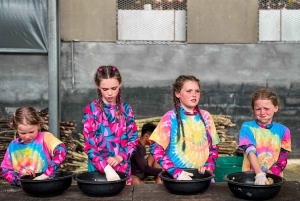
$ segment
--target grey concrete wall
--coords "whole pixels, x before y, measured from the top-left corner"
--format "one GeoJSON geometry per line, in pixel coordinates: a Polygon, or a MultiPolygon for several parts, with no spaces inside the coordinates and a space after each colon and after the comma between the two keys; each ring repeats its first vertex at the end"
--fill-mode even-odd
{"type": "MultiPolygon", "coordinates": [[[[300,78],[300,44],[205,44],[171,45],[119,45],[114,43],[86,42],[74,42],[75,90],[72,90],[71,55],[71,43],[63,42],[61,60],[62,65],[61,80],[62,120],[76,120],[78,132],[82,132],[82,121],[83,110],[86,105],[96,98],[96,89],[93,82],[93,76],[98,66],[111,64],[117,66],[120,70],[124,81],[122,89],[123,100],[133,107],[137,119],[162,115],[172,108],[171,95],[171,84],[179,74],[193,74],[201,80],[202,87],[201,107],[208,110],[213,114],[226,114],[232,116],[232,121],[238,125],[228,131],[237,137],[242,122],[253,118],[249,107],[251,94],[257,89],[263,87],[272,87],[277,91],[282,101],[281,111],[276,115],[275,120],[286,125],[291,129],[292,135],[293,151],[290,157],[300,157],[300,138],[298,134],[300,123],[300,78]]],[[[0,117],[11,116],[14,108],[24,105],[31,105],[39,109],[47,108],[47,81],[48,77],[47,56],[37,55],[19,55],[1,54],[0,59],[0,117]]]]}

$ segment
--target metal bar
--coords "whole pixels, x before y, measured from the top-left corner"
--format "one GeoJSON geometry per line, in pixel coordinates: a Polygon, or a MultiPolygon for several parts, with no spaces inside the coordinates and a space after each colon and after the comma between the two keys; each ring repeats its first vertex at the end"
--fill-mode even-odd
{"type": "Polygon", "coordinates": [[[58,33],[57,29],[58,25],[58,21],[57,16],[58,16],[57,7],[57,0],[48,0],[48,37],[49,45],[48,54],[48,58],[49,78],[48,76],[49,87],[48,91],[49,95],[49,132],[53,133],[57,137],[59,138],[59,110],[60,112],[59,105],[60,100],[59,95],[59,76],[58,53],[58,33]]]}
{"type": "Polygon", "coordinates": [[[76,90],[75,89],[75,78],[74,63],[74,44],[72,39],[71,41],[71,67],[72,81],[72,91],[76,90]]]}

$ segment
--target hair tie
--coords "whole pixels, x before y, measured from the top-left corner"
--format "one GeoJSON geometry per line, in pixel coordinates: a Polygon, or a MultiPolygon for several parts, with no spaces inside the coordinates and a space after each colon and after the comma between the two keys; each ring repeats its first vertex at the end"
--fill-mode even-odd
{"type": "Polygon", "coordinates": [[[182,79],[186,78],[182,75],[182,76],[179,77],[182,79]]]}
{"type": "Polygon", "coordinates": [[[100,67],[98,69],[99,72],[102,72],[103,69],[100,67]]]}
{"type": "Polygon", "coordinates": [[[115,71],[116,69],[116,67],[113,67],[112,70],[115,71]]]}
{"type": "Polygon", "coordinates": [[[269,95],[269,97],[276,97],[278,96],[274,93],[272,91],[269,95]]]}

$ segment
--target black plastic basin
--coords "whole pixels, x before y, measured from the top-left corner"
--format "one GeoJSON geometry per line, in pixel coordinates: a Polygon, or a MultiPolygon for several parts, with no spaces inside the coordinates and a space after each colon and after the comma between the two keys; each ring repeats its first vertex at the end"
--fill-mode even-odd
{"type": "Polygon", "coordinates": [[[269,185],[256,185],[254,184],[255,180],[255,173],[253,172],[238,172],[234,173],[228,174],[224,176],[224,180],[228,183],[228,186],[231,191],[236,197],[249,200],[263,200],[270,199],[274,197],[280,192],[281,186],[285,181],[285,179],[279,176],[278,176],[271,174],[266,174],[267,178],[269,178],[269,177],[273,179],[274,183],[269,185]]]}
{"type": "MultiPolygon", "coordinates": [[[[54,196],[62,193],[70,187],[72,182],[72,179],[75,174],[71,172],[55,172],[55,177],[51,179],[41,180],[33,180],[34,177],[29,175],[21,176],[20,179],[22,189],[28,194],[32,196],[41,197],[45,197],[54,196]]],[[[36,177],[37,176],[41,175],[41,173],[36,173],[36,177]]]]}
{"type": "Polygon", "coordinates": [[[126,180],[130,177],[126,174],[121,172],[117,172],[121,179],[116,181],[107,181],[105,176],[106,175],[98,171],[94,171],[96,172],[86,172],[77,174],[74,178],[77,182],[77,184],[80,190],[85,194],[89,196],[95,196],[99,197],[104,196],[111,196],[115,195],[119,193],[123,190],[126,185],[126,180]]]}
{"type": "Polygon", "coordinates": [[[182,195],[191,195],[201,193],[205,191],[210,186],[211,180],[213,177],[214,179],[214,174],[206,170],[204,174],[199,173],[197,169],[183,169],[183,170],[188,172],[193,173],[192,180],[175,180],[170,174],[165,171],[161,172],[159,176],[162,180],[165,187],[170,193],[182,195]]]}

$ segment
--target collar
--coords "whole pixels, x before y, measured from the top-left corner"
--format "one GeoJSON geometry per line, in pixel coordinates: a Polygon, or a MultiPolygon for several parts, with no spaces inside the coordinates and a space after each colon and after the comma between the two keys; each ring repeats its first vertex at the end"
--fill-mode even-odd
{"type": "Polygon", "coordinates": [[[193,116],[198,114],[198,112],[196,108],[194,108],[193,112],[188,112],[180,105],[179,104],[180,112],[183,113],[188,116],[193,116]]]}
{"type": "Polygon", "coordinates": [[[259,127],[266,129],[271,129],[273,125],[273,122],[269,124],[265,125],[264,125],[257,120],[255,120],[259,127]]]}

